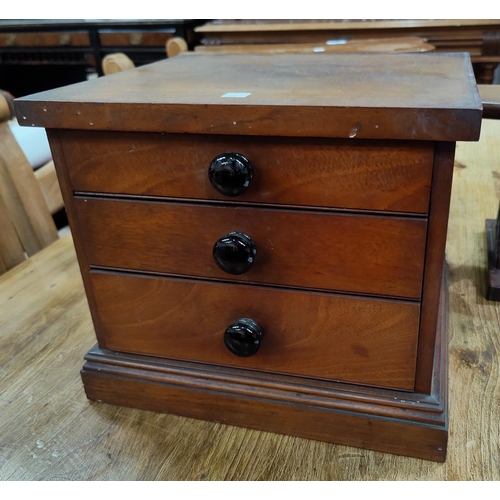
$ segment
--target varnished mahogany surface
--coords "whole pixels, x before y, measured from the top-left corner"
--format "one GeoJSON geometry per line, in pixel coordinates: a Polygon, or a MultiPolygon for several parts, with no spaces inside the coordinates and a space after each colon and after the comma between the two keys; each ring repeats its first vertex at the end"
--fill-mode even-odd
{"type": "Polygon", "coordinates": [[[234,207],[87,198],[75,198],[74,203],[79,221],[79,230],[85,237],[85,251],[90,265],[253,282],[395,296],[419,299],[421,291],[427,221],[421,219],[305,212],[234,207]],[[255,242],[257,253],[252,268],[244,274],[236,276],[222,271],[216,264],[211,252],[216,241],[232,231],[243,232],[255,242]]]}
{"type": "Polygon", "coordinates": [[[243,202],[426,213],[428,209],[434,150],[434,143],[393,141],[378,143],[371,141],[349,141],[321,139],[305,139],[269,138],[230,136],[96,132],[67,131],[61,131],[64,152],[73,189],[79,191],[159,196],[243,202]],[[232,152],[243,154],[253,165],[253,177],[245,194],[232,198],[219,194],[210,184],[207,172],[211,162],[217,155],[232,152]]]}
{"type": "Polygon", "coordinates": [[[482,109],[468,54],[426,54],[324,54],[319,65],[317,58],[309,54],[192,56],[175,58],[107,77],[22,98],[17,101],[16,110],[19,121],[22,125],[91,130],[146,131],[247,135],[264,135],[355,138],[433,140],[477,140],[479,133],[482,109]],[[249,94],[244,98],[222,97],[235,92],[249,94]]]}
{"type": "Polygon", "coordinates": [[[299,375],[408,390],[413,390],[414,383],[416,351],[420,306],[413,303],[274,289],[251,286],[205,282],[201,281],[119,275],[93,272],[91,277],[106,346],[113,350],[203,362],[212,364],[299,375]],[[223,337],[225,329],[241,318],[250,318],[257,322],[264,332],[260,347],[256,354],[243,358],[233,354],[224,346],[223,337]]]}
{"type": "Polygon", "coordinates": [[[430,210],[427,235],[425,265],[422,293],[422,312],[420,326],[419,346],[416,387],[417,391],[426,393],[430,390],[432,373],[432,368],[439,303],[440,287],[440,277],[442,276],[447,234],[449,209],[452,185],[455,143],[437,143],[436,148],[433,179],[431,191],[430,210]]]}

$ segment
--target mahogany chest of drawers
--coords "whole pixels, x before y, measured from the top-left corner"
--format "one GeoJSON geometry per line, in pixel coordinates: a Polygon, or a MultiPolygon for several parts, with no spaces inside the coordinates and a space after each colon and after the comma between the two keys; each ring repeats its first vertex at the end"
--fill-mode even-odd
{"type": "Polygon", "coordinates": [[[478,140],[482,109],[468,54],[356,55],[186,56],[18,100],[15,105],[20,124],[46,126],[62,188],[98,342],[88,355],[81,376],[90,399],[440,461],[445,460],[447,441],[447,372],[445,246],[455,141],[478,140]]]}

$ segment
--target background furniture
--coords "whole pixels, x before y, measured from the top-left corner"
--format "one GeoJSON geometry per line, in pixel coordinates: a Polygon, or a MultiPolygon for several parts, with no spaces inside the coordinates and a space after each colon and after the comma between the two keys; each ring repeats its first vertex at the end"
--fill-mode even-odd
{"type": "Polygon", "coordinates": [[[176,35],[185,39],[191,49],[195,42],[193,27],[202,24],[203,20],[83,20],[0,20],[0,88],[7,90],[17,97],[86,80],[89,73],[96,73],[101,76],[102,59],[109,53],[124,52],[138,65],[149,63],[165,58],[165,42],[176,35]]]}
{"type": "MultiPolygon", "coordinates": [[[[426,52],[434,50],[434,47],[418,37],[413,37],[386,39],[371,39],[348,42],[342,45],[310,44],[231,45],[213,46],[197,46],[194,51],[190,51],[187,43],[182,37],[173,37],[166,42],[166,52],[168,59],[183,54],[210,54],[214,55],[221,54],[243,54],[250,53],[254,54],[305,53],[358,53],[371,52],[375,53],[400,52],[426,52]]],[[[102,65],[103,75],[107,75],[134,68],[134,62],[124,53],[108,54],[103,60],[102,65]]]]}
{"type": "MultiPolygon", "coordinates": [[[[194,50],[196,53],[211,54],[236,54],[251,53],[255,54],[262,53],[274,54],[283,53],[356,53],[360,52],[365,53],[381,53],[404,52],[410,53],[434,51],[434,46],[426,42],[425,39],[418,37],[395,37],[391,38],[374,38],[354,40],[348,40],[341,44],[329,44],[325,42],[317,43],[290,43],[284,44],[280,43],[270,44],[234,44],[212,45],[197,45],[194,50]]],[[[179,39],[175,38],[166,43],[172,45],[179,39]]]]}
{"type": "MultiPolygon", "coordinates": [[[[26,259],[32,256],[58,238],[57,230],[40,185],[36,178],[30,165],[13,135],[7,122],[11,117],[12,107],[9,103],[11,97],[4,93],[0,93],[0,268],[0,274],[10,269],[26,259]]],[[[55,171],[51,182],[46,180],[50,177],[50,172],[45,171],[43,183],[49,182],[53,185],[55,178],[55,171]]]]}
{"type": "Polygon", "coordinates": [[[480,143],[457,143],[446,257],[450,268],[450,435],[447,462],[442,464],[185,418],[90,402],[84,396],[79,371],[82,358],[94,342],[94,332],[71,237],[67,236],[0,278],[0,362],[2,381],[0,388],[0,480],[338,480],[452,480],[499,481],[498,453],[500,410],[500,347],[499,340],[500,304],[484,299],[486,254],[483,221],[496,215],[500,190],[500,121],[484,120],[480,143]]]}
{"type": "Polygon", "coordinates": [[[369,38],[387,38],[413,36],[422,37],[438,51],[453,52],[468,52],[474,65],[478,83],[492,83],[494,71],[500,61],[500,20],[308,20],[276,20],[272,21],[252,20],[214,20],[194,29],[199,38],[199,43],[204,46],[255,44],[294,44],[315,43],[336,44],[354,40],[361,40],[369,38]]]}

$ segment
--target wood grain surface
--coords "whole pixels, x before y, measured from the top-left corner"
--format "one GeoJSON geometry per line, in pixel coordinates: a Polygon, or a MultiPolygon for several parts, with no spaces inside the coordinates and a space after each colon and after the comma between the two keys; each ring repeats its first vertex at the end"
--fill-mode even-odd
{"type": "Polygon", "coordinates": [[[436,332],[436,324],[438,316],[441,276],[442,278],[449,216],[449,210],[452,185],[454,158],[456,147],[454,143],[438,143],[436,147],[428,226],[422,296],[422,310],[420,326],[419,348],[417,370],[416,391],[428,394],[431,386],[432,370],[436,332]]]}
{"type": "Polygon", "coordinates": [[[428,211],[434,149],[434,143],[387,141],[383,144],[366,141],[334,141],[326,139],[299,139],[273,138],[171,134],[117,133],[98,133],[63,130],[60,134],[73,190],[80,191],[174,197],[256,203],[294,205],[424,213],[428,211]],[[208,176],[208,167],[217,154],[236,152],[246,157],[253,166],[253,178],[245,194],[232,198],[219,194],[211,185],[208,176]]]}
{"type": "Polygon", "coordinates": [[[136,353],[279,373],[283,373],[407,390],[413,390],[420,307],[417,303],[372,299],[229,284],[209,283],[203,281],[131,276],[93,272],[91,277],[107,349],[136,353]],[[224,330],[241,318],[250,318],[257,322],[264,331],[261,347],[255,355],[245,358],[233,355],[223,343],[224,330]]]}
{"type": "Polygon", "coordinates": [[[85,237],[85,250],[89,265],[246,282],[259,283],[373,294],[419,299],[421,292],[427,223],[423,219],[327,213],[318,213],[264,209],[137,201],[77,197],[74,201],[81,232],[85,237]],[[213,256],[213,248],[216,242],[232,231],[242,232],[252,238],[257,250],[252,267],[242,275],[229,274],[218,267],[213,256]]]}
{"type": "Polygon", "coordinates": [[[318,59],[317,54],[229,55],[211,56],[205,55],[181,56],[109,76],[17,99],[15,105],[20,125],[86,130],[143,131],[244,135],[271,135],[301,137],[332,137],[358,139],[400,139],[445,141],[477,140],[480,130],[482,107],[468,54],[323,54],[318,59]],[[234,93],[243,93],[245,97],[230,97],[234,93]]]}
{"type": "Polygon", "coordinates": [[[496,217],[500,192],[500,122],[485,120],[479,144],[458,144],[448,235],[447,255],[450,266],[450,394],[449,403],[450,433],[447,462],[441,464],[225,425],[90,402],[86,399],[79,374],[85,354],[96,342],[71,239],[65,237],[0,278],[0,376],[0,479],[5,480],[220,480],[468,480],[483,481],[500,480],[500,405],[500,304],[484,299],[486,255],[484,219],[496,217]]]}

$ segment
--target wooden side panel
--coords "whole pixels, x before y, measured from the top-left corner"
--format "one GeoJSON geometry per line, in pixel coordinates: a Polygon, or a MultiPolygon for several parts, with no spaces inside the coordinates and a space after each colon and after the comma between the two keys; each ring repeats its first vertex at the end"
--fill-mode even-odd
{"type": "Polygon", "coordinates": [[[438,143],[436,147],[428,229],[422,299],[422,306],[415,391],[429,394],[431,389],[434,351],[439,307],[439,299],[444,263],[449,211],[452,183],[455,147],[455,143],[438,143]]]}
{"type": "Polygon", "coordinates": [[[107,347],[114,350],[273,372],[298,375],[407,390],[413,390],[420,304],[305,292],[279,290],[260,287],[186,280],[92,273],[91,277],[107,347]],[[223,343],[224,330],[241,318],[251,318],[259,324],[264,332],[259,351],[251,357],[241,358],[231,353],[223,343]]]}
{"type": "Polygon", "coordinates": [[[181,204],[78,198],[74,200],[81,231],[85,235],[87,255],[90,265],[231,280],[414,298],[420,299],[427,221],[418,219],[303,212],[181,204]],[[253,266],[246,273],[239,275],[228,274],[218,267],[213,258],[214,243],[232,231],[240,231],[251,237],[257,250],[253,266]]]}
{"type": "Polygon", "coordinates": [[[87,237],[79,226],[74,205],[73,191],[67,169],[62,144],[58,130],[47,130],[47,133],[54,163],[59,181],[67,215],[74,242],[79,265],[92,318],[94,325],[99,346],[106,347],[104,339],[101,335],[100,320],[97,312],[96,303],[92,287],[90,281],[90,267],[87,261],[85,246],[87,241],[87,237]]]}
{"type": "Polygon", "coordinates": [[[161,134],[65,131],[63,136],[65,153],[73,186],[77,191],[129,194],[272,204],[315,206],[319,207],[426,213],[428,209],[434,150],[434,143],[353,141],[310,139],[273,138],[174,134],[161,134]],[[251,162],[254,176],[247,191],[242,195],[232,198],[219,194],[211,185],[208,176],[208,169],[213,159],[221,153],[239,152],[251,162]]]}

